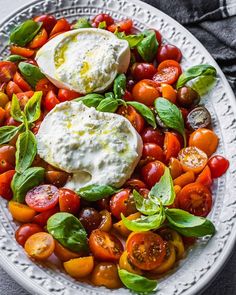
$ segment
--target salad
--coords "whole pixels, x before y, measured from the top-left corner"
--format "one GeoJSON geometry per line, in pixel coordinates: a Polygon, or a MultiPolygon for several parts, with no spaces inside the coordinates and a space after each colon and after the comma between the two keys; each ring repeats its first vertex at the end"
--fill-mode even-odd
{"type": "Polygon", "coordinates": [[[171,271],[187,255],[187,251],[200,237],[214,235],[216,230],[213,224],[207,217],[212,208],[213,202],[211,187],[214,180],[224,174],[229,166],[229,161],[222,156],[215,154],[220,140],[211,127],[211,115],[200,100],[214,85],[217,73],[214,67],[208,64],[195,65],[183,71],[180,63],[182,58],[181,50],[174,45],[162,42],[161,32],[151,28],[143,32],[135,30],[131,19],[116,21],[109,15],[101,13],[90,20],[82,18],[71,24],[64,18],[57,20],[53,15],[42,15],[26,21],[12,30],[10,37],[10,55],[0,65],[0,196],[8,201],[8,208],[14,220],[20,224],[14,237],[32,260],[54,262],[56,256],[66,273],[76,279],[85,281],[93,285],[116,289],[124,286],[136,292],[151,292],[157,288],[159,278],[171,271]]]}

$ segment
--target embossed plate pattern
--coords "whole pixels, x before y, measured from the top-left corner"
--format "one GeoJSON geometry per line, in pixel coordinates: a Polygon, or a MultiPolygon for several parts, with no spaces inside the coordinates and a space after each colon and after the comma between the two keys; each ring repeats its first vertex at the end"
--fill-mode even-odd
{"type": "MultiPolygon", "coordinates": [[[[65,17],[72,21],[81,16],[91,17],[102,12],[109,13],[116,19],[131,17],[134,21],[135,27],[141,30],[148,28],[155,28],[160,30],[165,40],[180,47],[184,56],[182,63],[184,68],[201,63],[209,63],[216,67],[218,74],[217,84],[212,92],[204,102],[212,115],[214,129],[220,139],[220,145],[217,153],[224,154],[231,162],[229,172],[214,183],[214,207],[210,216],[218,231],[212,239],[202,238],[174,272],[161,280],[159,284],[157,294],[161,295],[198,294],[216,274],[224,263],[234,246],[236,227],[236,181],[235,177],[236,171],[236,112],[235,97],[222,72],[205,48],[185,29],[175,21],[160,11],[148,5],[136,0],[60,0],[44,1],[40,0],[22,8],[4,21],[0,27],[0,56],[3,58],[8,55],[8,38],[10,30],[16,25],[27,19],[40,14],[51,13],[58,17],[65,17]]],[[[97,295],[102,294],[132,294],[128,289],[110,290],[103,288],[95,288],[86,284],[77,282],[62,272],[58,267],[48,264],[47,266],[33,263],[25,254],[23,250],[14,240],[14,232],[17,225],[13,221],[8,211],[4,200],[0,200],[0,262],[2,267],[19,283],[33,294],[47,295],[52,294],[62,295],[79,294],[97,295]]]]}

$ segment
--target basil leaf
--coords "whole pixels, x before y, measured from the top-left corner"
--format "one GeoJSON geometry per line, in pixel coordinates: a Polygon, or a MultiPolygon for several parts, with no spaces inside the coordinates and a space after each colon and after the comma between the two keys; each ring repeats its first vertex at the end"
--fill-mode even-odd
{"type": "Polygon", "coordinates": [[[125,40],[129,43],[129,47],[132,48],[136,47],[144,38],[144,34],[132,35],[127,35],[123,32],[118,32],[118,31],[114,33],[119,39],[125,40]]]}
{"type": "Polygon", "coordinates": [[[115,97],[114,98],[114,93],[112,92],[109,92],[105,93],[105,98],[109,98],[107,97],[112,98],[114,99],[115,97]]]}
{"type": "Polygon", "coordinates": [[[123,74],[119,74],[114,81],[113,89],[114,93],[116,99],[122,99],[123,96],[125,92],[126,88],[126,76],[123,74]]]}
{"type": "Polygon", "coordinates": [[[18,62],[26,60],[26,58],[22,56],[18,55],[11,55],[9,56],[4,60],[14,62],[18,62]]]}
{"type": "Polygon", "coordinates": [[[88,94],[82,97],[76,98],[74,101],[78,102],[81,101],[88,107],[95,107],[95,109],[104,98],[104,96],[99,94],[93,93],[90,94],[88,94]]]}
{"type": "Polygon", "coordinates": [[[0,127],[0,145],[6,143],[7,143],[16,136],[19,131],[22,127],[22,125],[17,127],[15,126],[6,126],[0,127]]]}
{"type": "Polygon", "coordinates": [[[153,200],[150,196],[149,198],[145,198],[141,195],[135,190],[133,190],[133,195],[135,202],[135,203],[137,210],[143,214],[148,215],[152,215],[160,211],[160,201],[156,200],[153,200]]]}
{"type": "Polygon", "coordinates": [[[122,282],[127,288],[136,292],[145,292],[143,293],[152,292],[157,286],[157,281],[148,279],[145,277],[132,273],[128,272],[127,270],[118,268],[118,273],[120,278],[122,282]]]}
{"type": "Polygon", "coordinates": [[[180,233],[185,236],[194,237],[201,237],[207,235],[213,235],[215,232],[215,228],[212,222],[206,218],[195,216],[183,210],[179,209],[166,209],[165,211],[167,219],[169,222],[171,227],[180,233]]]}
{"type": "Polygon", "coordinates": [[[154,128],[156,128],[157,127],[155,117],[153,113],[150,108],[143,104],[135,101],[130,101],[126,104],[133,106],[147,122],[149,124],[154,128]]]}
{"type": "Polygon", "coordinates": [[[78,21],[73,25],[73,29],[86,28],[90,28],[93,26],[88,22],[90,21],[86,18],[82,18],[78,19],[78,21]]]}
{"type": "Polygon", "coordinates": [[[88,201],[96,201],[106,197],[110,196],[119,191],[120,190],[107,185],[91,185],[78,189],[77,192],[82,198],[87,200],[88,201]]]}
{"type": "Polygon", "coordinates": [[[24,203],[25,199],[25,196],[28,191],[34,187],[39,185],[40,184],[44,181],[44,168],[40,167],[31,167],[23,172],[22,174],[18,173],[15,173],[11,183],[11,187],[13,192],[13,200],[20,203],[24,203]]]}
{"type": "Polygon", "coordinates": [[[183,117],[181,112],[177,106],[161,96],[154,101],[155,108],[160,119],[168,128],[171,128],[177,131],[183,136],[185,144],[186,146],[186,139],[184,123],[183,117]]]}
{"type": "Polygon", "coordinates": [[[99,104],[96,109],[99,111],[104,112],[109,112],[114,113],[117,109],[119,104],[117,100],[113,98],[107,97],[108,98],[104,98],[99,104]]]}
{"type": "Polygon", "coordinates": [[[12,99],[12,100],[10,113],[14,120],[18,121],[19,122],[23,122],[23,118],[22,113],[20,106],[19,101],[16,95],[14,93],[12,99]]]}
{"type": "Polygon", "coordinates": [[[175,199],[175,194],[172,177],[171,177],[169,168],[166,167],[164,173],[160,179],[159,182],[155,184],[152,188],[149,193],[149,196],[152,197],[160,199],[163,205],[167,206],[172,205],[175,199]]]}
{"type": "Polygon", "coordinates": [[[21,173],[25,171],[26,169],[30,167],[36,155],[37,151],[37,145],[36,140],[34,134],[29,130],[24,131],[26,132],[21,133],[18,137],[16,144],[16,166],[15,168],[17,172],[21,173]]]}
{"type": "Polygon", "coordinates": [[[98,28],[101,29],[106,29],[107,26],[106,21],[103,21],[99,23],[98,28]]]}
{"type": "Polygon", "coordinates": [[[45,77],[43,73],[40,71],[39,67],[36,66],[25,62],[20,62],[18,66],[22,75],[29,84],[30,84],[34,89],[39,80],[40,80],[45,77]]]}
{"type": "Polygon", "coordinates": [[[214,76],[208,76],[202,75],[204,76],[201,76],[195,81],[191,84],[191,88],[192,88],[201,96],[205,95],[206,94],[215,86],[216,82],[216,77],[214,76]]]}
{"type": "Polygon", "coordinates": [[[36,22],[32,20],[27,20],[18,26],[14,28],[10,35],[10,42],[20,46],[24,46],[28,43],[34,38],[41,28],[42,27],[42,23],[36,22]]]}
{"type": "Polygon", "coordinates": [[[73,251],[73,252],[86,253],[88,252],[87,234],[83,226],[79,220],[73,214],[60,212],[53,215],[48,219],[47,224],[47,229],[49,233],[65,247],[73,251]]]}
{"type": "Polygon", "coordinates": [[[152,30],[148,31],[146,31],[144,32],[145,38],[138,44],[137,49],[139,54],[140,54],[144,61],[148,62],[152,62],[154,59],[156,55],[158,47],[158,43],[157,41],[155,32],[152,30]]]}
{"type": "Polygon", "coordinates": [[[34,92],[34,94],[28,101],[25,106],[24,111],[28,122],[31,123],[32,123],[38,120],[41,114],[41,107],[42,91],[37,91],[39,92],[34,92]]]}
{"type": "Polygon", "coordinates": [[[189,68],[181,74],[177,82],[177,84],[176,88],[178,89],[183,86],[189,81],[193,79],[203,75],[206,76],[211,76],[215,77],[216,75],[216,69],[212,66],[207,64],[203,64],[201,65],[197,65],[190,68],[189,68]]]}

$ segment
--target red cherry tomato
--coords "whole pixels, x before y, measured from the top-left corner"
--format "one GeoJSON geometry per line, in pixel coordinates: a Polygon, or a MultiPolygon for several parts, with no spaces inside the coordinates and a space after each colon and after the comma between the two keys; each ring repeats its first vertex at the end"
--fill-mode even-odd
{"type": "Polygon", "coordinates": [[[43,46],[48,40],[48,34],[46,30],[47,29],[42,28],[40,31],[29,44],[28,47],[31,49],[37,49],[43,46]]]}
{"type": "Polygon", "coordinates": [[[151,80],[145,79],[140,81],[136,84],[135,85],[132,90],[132,95],[134,99],[135,100],[148,106],[153,105],[154,102],[156,98],[157,98],[160,96],[160,92],[158,88],[158,84],[151,80]]]}
{"type": "Polygon", "coordinates": [[[57,97],[53,90],[50,90],[47,94],[44,100],[44,104],[47,111],[51,111],[56,105],[60,103],[60,102],[57,97]]]}
{"type": "Polygon", "coordinates": [[[43,228],[46,226],[47,222],[48,219],[53,215],[59,212],[59,210],[58,206],[57,206],[53,208],[38,214],[33,217],[32,222],[36,224],[37,224],[43,228]]]}
{"type": "Polygon", "coordinates": [[[21,88],[14,82],[13,81],[9,81],[6,88],[6,92],[7,94],[10,99],[12,98],[13,94],[15,94],[23,92],[21,88]]]}
{"type": "Polygon", "coordinates": [[[13,117],[10,117],[6,119],[5,124],[5,125],[10,126],[16,126],[16,127],[20,125],[20,123],[14,120],[13,117]]]}
{"type": "Polygon", "coordinates": [[[131,73],[134,79],[137,81],[145,79],[151,79],[157,71],[153,64],[149,63],[134,63],[131,68],[131,73]]]}
{"type": "Polygon", "coordinates": [[[14,168],[14,166],[5,160],[4,159],[0,159],[0,174],[1,174],[7,171],[15,169],[14,168]]]}
{"type": "Polygon", "coordinates": [[[38,22],[42,22],[43,24],[43,26],[46,30],[48,34],[49,34],[55,25],[56,25],[57,21],[55,17],[51,15],[43,15],[39,16],[36,16],[34,19],[34,21],[38,22]]]}
{"type": "Polygon", "coordinates": [[[154,129],[151,127],[147,127],[149,128],[145,128],[141,134],[142,139],[144,143],[154,143],[160,146],[161,147],[163,147],[164,141],[164,133],[158,129],[154,129]]]}
{"type": "Polygon", "coordinates": [[[65,18],[61,18],[61,19],[57,21],[57,22],[50,33],[50,36],[52,36],[58,33],[63,32],[69,31],[71,28],[70,24],[68,22],[65,18]]]}
{"type": "Polygon", "coordinates": [[[55,93],[57,93],[57,88],[46,78],[42,78],[44,79],[39,80],[37,84],[36,85],[35,90],[37,91],[41,91],[43,92],[43,96],[46,96],[48,92],[52,90],[55,93]]]}
{"type": "Polygon", "coordinates": [[[14,146],[8,145],[4,145],[0,147],[0,160],[1,160],[5,159],[4,160],[12,165],[15,165],[15,158],[16,148],[14,146]]]}
{"type": "Polygon", "coordinates": [[[3,83],[9,82],[13,77],[17,70],[17,69],[16,65],[12,62],[8,61],[0,61],[0,81],[1,85],[3,83]]]}
{"type": "Polygon", "coordinates": [[[69,213],[74,214],[78,213],[80,206],[80,198],[76,193],[69,189],[64,188],[60,188],[58,192],[59,196],[59,205],[60,211],[69,213]]]}
{"type": "Polygon", "coordinates": [[[180,62],[182,57],[182,54],[179,48],[175,46],[170,44],[165,44],[167,45],[163,45],[159,46],[157,53],[157,61],[160,63],[165,60],[174,60],[178,62],[180,62]]]}
{"type": "Polygon", "coordinates": [[[208,165],[211,171],[211,174],[212,178],[217,178],[223,175],[227,170],[229,166],[229,161],[222,156],[218,155],[211,157],[208,162],[208,165]]]}
{"type": "Polygon", "coordinates": [[[137,131],[139,133],[141,133],[143,129],[145,121],[144,120],[142,116],[131,106],[122,106],[118,109],[117,113],[125,117],[130,121],[133,126],[137,131]]]}
{"type": "Polygon", "coordinates": [[[133,26],[133,23],[131,19],[126,19],[128,20],[125,20],[115,23],[111,25],[107,28],[109,31],[114,33],[116,31],[121,32],[130,33],[131,30],[133,26]]]}
{"type": "Polygon", "coordinates": [[[20,74],[21,73],[16,72],[13,78],[13,81],[24,91],[22,92],[30,91],[32,90],[31,86],[26,82],[20,74]]]}
{"type": "Polygon", "coordinates": [[[125,184],[125,186],[130,188],[138,190],[143,188],[147,188],[146,187],[145,183],[138,179],[132,178],[128,180],[125,184]]]}
{"type": "Polygon", "coordinates": [[[15,170],[10,170],[6,172],[5,172],[0,175],[0,196],[7,200],[11,200],[12,197],[11,182],[15,173],[15,170]]]}
{"type": "Polygon", "coordinates": [[[26,194],[25,201],[28,206],[34,210],[38,212],[43,212],[48,210],[56,206],[58,202],[59,198],[58,191],[57,187],[56,187],[52,185],[42,185],[35,187],[32,189],[26,194]]]}
{"type": "Polygon", "coordinates": [[[162,41],[162,37],[161,33],[157,30],[155,29],[151,29],[154,31],[155,31],[157,42],[158,40],[158,45],[161,46],[162,41]]]}
{"type": "Polygon", "coordinates": [[[20,105],[21,108],[23,109],[30,98],[34,95],[34,91],[25,91],[27,92],[17,93],[16,95],[19,101],[20,105]]]}
{"type": "Polygon", "coordinates": [[[156,83],[161,84],[163,83],[168,84],[173,84],[176,82],[182,71],[180,66],[179,63],[173,60],[166,60],[161,63],[160,63],[158,67],[158,71],[153,77],[153,79],[156,83]]]}
{"type": "Polygon", "coordinates": [[[212,180],[211,171],[208,165],[207,165],[203,170],[198,176],[196,180],[196,182],[198,182],[209,188],[211,187],[213,181],[212,180]]]}
{"type": "Polygon", "coordinates": [[[180,150],[181,150],[181,146],[180,142],[177,137],[176,135],[171,132],[165,132],[164,145],[164,151],[166,162],[168,162],[169,161],[171,157],[177,157],[180,150]]]}
{"type": "Polygon", "coordinates": [[[146,143],[143,145],[143,149],[142,158],[145,159],[146,159],[150,161],[154,161],[156,160],[163,161],[164,157],[163,151],[160,146],[154,143],[146,143]]]}
{"type": "Polygon", "coordinates": [[[106,22],[106,27],[107,27],[113,24],[114,22],[113,18],[108,14],[105,14],[104,13],[96,15],[92,21],[92,26],[94,27],[98,27],[101,22],[106,22]]]}
{"type": "Polygon", "coordinates": [[[145,183],[147,184],[148,188],[152,188],[160,179],[161,177],[164,173],[165,166],[162,162],[158,161],[154,161],[147,164],[143,167],[142,166],[141,173],[142,177],[145,183]]]}
{"type": "Polygon", "coordinates": [[[82,95],[78,93],[77,92],[66,89],[59,89],[58,96],[58,100],[61,102],[69,101],[79,97],[82,95]]]}
{"type": "Polygon", "coordinates": [[[24,246],[25,243],[28,238],[34,234],[39,232],[43,232],[43,228],[36,224],[30,223],[29,223],[21,225],[16,231],[15,234],[15,238],[18,243],[22,246],[24,246]]]}
{"type": "Polygon", "coordinates": [[[133,101],[134,100],[132,94],[127,90],[125,90],[125,92],[123,96],[123,99],[126,101],[133,101]]]}

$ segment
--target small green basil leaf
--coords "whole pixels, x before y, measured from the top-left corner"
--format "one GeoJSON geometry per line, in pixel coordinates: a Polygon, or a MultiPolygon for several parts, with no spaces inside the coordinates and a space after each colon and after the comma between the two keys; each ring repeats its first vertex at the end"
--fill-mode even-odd
{"type": "Polygon", "coordinates": [[[150,198],[145,198],[141,195],[135,190],[133,190],[133,195],[135,202],[135,203],[137,210],[143,214],[148,215],[152,215],[160,211],[160,202],[149,197],[150,198]]]}
{"type": "Polygon", "coordinates": [[[130,101],[126,104],[133,106],[147,122],[149,124],[154,128],[156,128],[157,127],[155,117],[153,113],[150,108],[143,104],[135,101],[130,101]]]}
{"type": "Polygon", "coordinates": [[[101,29],[106,29],[107,26],[106,21],[102,21],[101,23],[100,21],[98,28],[101,29]]]}
{"type": "Polygon", "coordinates": [[[39,185],[40,184],[44,181],[44,168],[40,167],[31,167],[23,172],[22,174],[16,172],[11,183],[11,187],[13,192],[13,200],[20,203],[24,203],[25,199],[25,196],[28,191],[34,187],[39,185]]]}
{"type": "Polygon", "coordinates": [[[77,192],[82,198],[87,200],[88,201],[96,201],[106,197],[110,196],[119,191],[119,189],[106,185],[91,185],[78,189],[77,192]]]}
{"type": "Polygon", "coordinates": [[[120,39],[126,40],[129,44],[129,47],[132,48],[136,47],[144,38],[144,34],[132,35],[127,35],[123,32],[117,32],[119,31],[115,32],[115,35],[120,39]]]}
{"type": "Polygon", "coordinates": [[[105,93],[105,98],[109,98],[107,97],[112,98],[114,99],[115,97],[114,98],[114,93],[112,92],[109,92],[105,93]]]}
{"type": "Polygon", "coordinates": [[[23,118],[22,113],[20,106],[19,101],[16,95],[14,94],[13,93],[11,108],[10,112],[12,117],[13,117],[13,119],[19,122],[23,122],[23,118]]]}
{"type": "Polygon", "coordinates": [[[6,143],[7,143],[13,139],[15,137],[22,127],[22,125],[17,127],[15,126],[6,126],[0,127],[0,145],[6,143]]]}
{"type": "Polygon", "coordinates": [[[122,282],[127,288],[136,292],[144,292],[142,293],[152,292],[157,286],[157,281],[148,279],[145,277],[132,273],[131,273],[126,270],[118,268],[118,273],[120,278],[122,282]]]}
{"type": "Polygon", "coordinates": [[[216,82],[216,77],[214,76],[208,76],[202,75],[204,76],[200,76],[196,81],[193,81],[192,85],[191,83],[191,88],[192,88],[201,96],[205,95],[215,86],[216,82]]]}
{"type": "Polygon", "coordinates": [[[117,100],[113,98],[107,97],[108,98],[104,98],[99,104],[96,109],[99,111],[104,112],[109,112],[114,113],[117,109],[119,104],[117,100]]]}
{"type": "Polygon", "coordinates": [[[86,105],[88,107],[95,107],[95,109],[104,98],[104,96],[100,94],[92,93],[90,94],[88,94],[82,97],[80,97],[73,100],[77,102],[78,102],[82,101],[84,105],[86,105]]]}
{"type": "Polygon", "coordinates": [[[119,74],[114,81],[114,85],[113,88],[114,94],[116,99],[122,99],[123,96],[125,92],[126,86],[126,76],[123,74],[119,74]]]}
{"type": "Polygon", "coordinates": [[[18,55],[11,55],[9,56],[4,60],[14,62],[18,62],[26,60],[26,58],[22,56],[18,55]]]}
{"type": "Polygon", "coordinates": [[[211,76],[215,77],[216,75],[216,69],[212,66],[207,64],[203,64],[201,65],[197,65],[190,68],[189,68],[181,74],[177,82],[177,89],[178,89],[183,86],[189,81],[193,79],[203,75],[206,76],[211,76]]]}
{"type": "Polygon", "coordinates": [[[148,62],[152,62],[154,59],[156,55],[158,47],[158,43],[157,41],[155,32],[152,30],[148,31],[146,31],[144,32],[145,38],[138,44],[137,49],[144,61],[148,62]]]}
{"type": "Polygon", "coordinates": [[[87,18],[82,18],[78,19],[78,21],[73,25],[73,29],[87,28],[91,28],[92,27],[87,18]]]}
{"type": "Polygon", "coordinates": [[[24,111],[28,122],[31,123],[32,123],[38,120],[41,114],[41,107],[42,91],[37,91],[39,92],[34,92],[34,94],[28,101],[25,106],[24,111]]]}
{"type": "Polygon", "coordinates": [[[42,23],[36,22],[32,20],[28,20],[22,23],[18,26],[13,29],[10,35],[10,42],[20,46],[24,46],[28,43],[34,38],[41,28],[42,27],[42,23]]]}
{"type": "Polygon", "coordinates": [[[175,194],[172,177],[171,177],[169,168],[166,167],[163,175],[160,179],[159,182],[155,184],[152,188],[149,193],[149,196],[155,199],[156,198],[160,199],[163,205],[166,206],[172,205],[175,199],[175,194]]]}
{"type": "Polygon", "coordinates": [[[34,134],[29,130],[25,131],[19,135],[16,144],[16,168],[15,166],[16,171],[20,173],[24,172],[27,168],[29,168],[33,161],[37,152],[37,145],[36,140],[34,134]]]}
{"type": "Polygon", "coordinates": [[[166,209],[165,211],[167,219],[169,222],[171,227],[177,231],[185,236],[194,237],[201,237],[207,235],[213,235],[215,232],[215,228],[212,222],[206,218],[195,216],[183,210],[179,209],[166,209]]]}
{"type": "Polygon", "coordinates": [[[30,84],[34,89],[39,80],[40,80],[45,77],[43,73],[40,71],[39,67],[36,66],[25,62],[20,62],[19,64],[19,68],[22,75],[29,84],[30,84]]]}
{"type": "Polygon", "coordinates": [[[73,214],[60,212],[53,215],[48,219],[47,224],[47,229],[49,233],[65,247],[75,252],[82,253],[88,253],[87,234],[83,226],[79,220],[73,214]]]}

